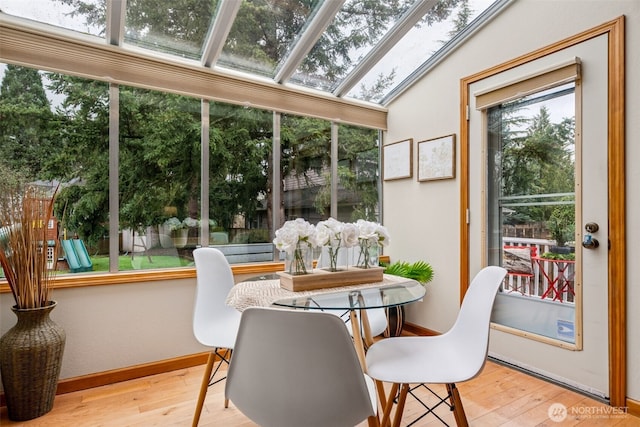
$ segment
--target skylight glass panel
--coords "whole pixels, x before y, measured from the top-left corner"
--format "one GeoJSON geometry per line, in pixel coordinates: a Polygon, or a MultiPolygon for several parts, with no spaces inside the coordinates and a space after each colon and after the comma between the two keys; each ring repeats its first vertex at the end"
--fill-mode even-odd
{"type": "Polygon", "coordinates": [[[74,0],[40,0],[36,1],[14,0],[0,0],[0,10],[7,14],[87,34],[104,37],[106,22],[105,18],[106,0],[86,0],[82,1],[74,0]],[[79,8],[76,3],[83,3],[79,8]]]}
{"type": "Polygon", "coordinates": [[[0,9],[3,13],[94,36],[97,44],[109,43],[115,46],[137,46],[167,61],[170,55],[199,63],[204,67],[232,69],[246,73],[246,78],[262,81],[266,78],[278,80],[274,83],[293,83],[335,95],[375,102],[386,102],[390,95],[409,86],[413,79],[423,76],[433,62],[433,55],[445,46],[444,54],[457,46],[448,42],[476,19],[478,26],[489,20],[482,13],[488,10],[498,12],[510,0],[167,0],[0,0],[0,9]],[[106,28],[107,19],[112,27],[106,28]]]}
{"type": "Polygon", "coordinates": [[[229,68],[256,73],[268,77],[273,77],[277,66],[289,50],[292,44],[316,11],[322,1],[316,0],[312,1],[296,0],[244,0],[239,10],[217,64],[229,68]]]}
{"type": "Polygon", "coordinates": [[[202,53],[204,42],[215,14],[218,1],[214,0],[131,0],[127,3],[124,40],[128,43],[147,49],[186,58],[199,60],[202,53]]]}
{"type": "Polygon", "coordinates": [[[334,89],[339,83],[375,45],[410,6],[415,0],[393,1],[375,1],[347,0],[339,13],[291,78],[292,82],[316,89],[330,91],[334,89]]]}
{"type": "Polygon", "coordinates": [[[448,11],[444,9],[435,9],[409,31],[366,75],[361,81],[348,92],[346,96],[376,102],[382,100],[388,91],[395,87],[405,79],[490,6],[495,0],[469,0],[459,2],[454,8],[448,11]]]}

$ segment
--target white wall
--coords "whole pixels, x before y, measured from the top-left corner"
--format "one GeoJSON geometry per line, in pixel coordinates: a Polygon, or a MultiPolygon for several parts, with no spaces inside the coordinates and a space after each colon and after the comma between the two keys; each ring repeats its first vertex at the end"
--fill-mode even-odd
{"type": "MultiPolygon", "coordinates": [[[[62,379],[152,362],[207,351],[206,347],[201,346],[195,339],[191,330],[195,290],[195,279],[186,280],[60,289],[53,291],[53,298],[58,304],[51,314],[51,319],[64,328],[66,335],[66,344],[61,373],[62,379]]],[[[16,318],[10,308],[14,303],[10,293],[0,294],[0,333],[4,333],[15,324],[16,318]]]]}
{"type": "MultiPolygon", "coordinates": [[[[408,138],[419,141],[453,133],[459,134],[460,124],[459,109],[460,95],[459,80],[463,78],[624,15],[626,19],[626,97],[627,243],[640,240],[640,145],[632,142],[639,140],[640,82],[635,76],[640,75],[640,2],[633,0],[591,0],[587,1],[559,0],[517,0],[471,39],[389,106],[388,131],[385,136],[385,144],[408,138]]],[[[429,295],[424,302],[408,307],[408,321],[442,332],[449,328],[457,315],[459,300],[459,172],[456,179],[419,183],[416,178],[384,182],[384,222],[392,235],[391,245],[386,251],[392,258],[408,260],[425,259],[433,265],[436,279],[429,285],[429,295]]],[[[640,266],[632,261],[640,258],[640,250],[637,245],[628,244],[628,259],[628,397],[640,401],[640,311],[636,309],[640,300],[640,266]]],[[[471,258],[477,259],[480,248],[472,248],[471,258]]]]}

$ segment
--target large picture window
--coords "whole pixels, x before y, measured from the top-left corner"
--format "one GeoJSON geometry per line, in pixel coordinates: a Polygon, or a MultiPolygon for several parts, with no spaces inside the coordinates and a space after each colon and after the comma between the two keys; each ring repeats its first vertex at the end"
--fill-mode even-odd
{"type": "Polygon", "coordinates": [[[211,102],[209,106],[209,165],[208,169],[209,231],[209,245],[217,247],[224,252],[231,263],[273,261],[274,251],[271,241],[274,229],[270,222],[272,207],[271,190],[271,158],[273,134],[273,121],[271,112],[247,107],[211,102]]]}
{"type": "Polygon", "coordinates": [[[338,188],[337,201],[338,219],[345,222],[352,222],[360,218],[376,222],[381,222],[379,198],[380,172],[379,165],[379,149],[380,145],[379,130],[344,125],[339,127],[338,134],[338,188]]]}
{"type": "Polygon", "coordinates": [[[330,213],[329,209],[331,201],[329,194],[331,170],[331,123],[324,120],[291,115],[283,115],[281,123],[281,164],[282,180],[281,191],[284,210],[284,220],[303,218],[313,223],[329,218],[330,213]]]}
{"type": "Polygon", "coordinates": [[[176,94],[96,81],[0,63],[1,100],[0,165],[8,174],[17,171],[51,189],[60,184],[55,207],[56,248],[52,258],[61,261],[55,265],[59,274],[192,267],[192,250],[205,244],[221,248],[231,263],[269,262],[279,259],[272,246],[273,232],[287,219],[303,217],[313,223],[333,215],[346,222],[361,218],[379,220],[378,130],[334,123],[317,118],[283,115],[278,127],[280,164],[274,165],[274,112],[176,94]],[[111,212],[110,190],[115,189],[117,212],[111,212]],[[110,219],[117,218],[117,235],[110,228],[110,219]],[[332,144],[337,144],[337,159],[332,159],[332,144]],[[274,168],[278,169],[281,177],[274,183],[274,168]],[[282,203],[273,204],[276,191],[282,203]],[[116,254],[110,241],[117,239],[116,254]],[[332,191],[332,176],[338,181],[332,191]]]}
{"type": "Polygon", "coordinates": [[[121,254],[129,254],[134,269],[177,267],[188,265],[189,257],[179,256],[178,250],[187,246],[193,249],[198,243],[200,224],[200,119],[200,100],[183,96],[122,86],[119,92],[119,174],[121,254]]]}

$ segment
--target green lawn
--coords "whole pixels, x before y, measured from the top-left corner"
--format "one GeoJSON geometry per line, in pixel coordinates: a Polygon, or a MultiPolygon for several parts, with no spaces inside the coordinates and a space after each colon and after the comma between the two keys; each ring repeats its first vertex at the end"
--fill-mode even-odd
{"type": "MultiPolygon", "coordinates": [[[[137,253],[132,260],[130,253],[129,255],[125,255],[119,256],[119,271],[146,269],[171,268],[189,266],[193,265],[193,261],[180,258],[175,256],[159,255],[152,255],[150,263],[148,257],[137,253]]],[[[91,260],[93,264],[93,271],[109,271],[109,260],[108,256],[92,256],[91,260]]]]}
{"type": "MultiPolygon", "coordinates": [[[[192,261],[174,256],[160,255],[155,255],[151,256],[151,262],[145,255],[136,255],[132,261],[131,255],[124,255],[119,257],[119,271],[127,271],[145,269],[156,269],[182,267],[195,265],[192,261]]],[[[90,258],[93,264],[93,272],[108,272],[109,268],[109,261],[108,256],[92,256],[90,258]]],[[[55,273],[58,274],[69,274],[69,270],[62,270],[55,273]]],[[[0,279],[4,279],[4,271],[0,268],[0,279]]]]}

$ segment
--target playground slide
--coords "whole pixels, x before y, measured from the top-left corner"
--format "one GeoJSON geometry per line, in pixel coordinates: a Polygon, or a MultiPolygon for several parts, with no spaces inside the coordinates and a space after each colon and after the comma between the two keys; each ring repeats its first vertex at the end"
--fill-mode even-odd
{"type": "Polygon", "coordinates": [[[73,242],[76,253],[81,266],[87,270],[85,271],[89,271],[93,270],[93,265],[85,246],[83,240],[75,239],[71,242],[73,242]]]}
{"type": "Polygon", "coordinates": [[[62,240],[61,243],[67,262],[72,273],[78,272],[91,271],[93,270],[93,266],[83,241],[78,239],[74,239],[72,240],[62,240]]]}

